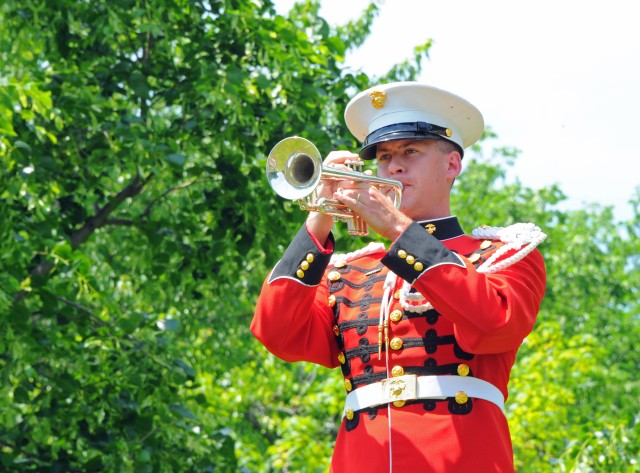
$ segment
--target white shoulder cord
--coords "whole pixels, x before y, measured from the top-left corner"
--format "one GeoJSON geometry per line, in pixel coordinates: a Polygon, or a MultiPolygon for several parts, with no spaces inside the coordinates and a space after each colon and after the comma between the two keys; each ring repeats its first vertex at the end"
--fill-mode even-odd
{"type": "Polygon", "coordinates": [[[357,258],[363,256],[374,253],[378,251],[383,251],[387,249],[383,243],[375,242],[370,242],[368,245],[355,251],[349,253],[343,254],[333,254],[330,259],[329,266],[338,264],[336,263],[347,262],[357,258]]]}
{"type": "MultiPolygon", "coordinates": [[[[473,230],[472,236],[477,239],[501,240],[505,244],[497,250],[476,271],[483,273],[494,273],[502,270],[519,261],[525,257],[548,237],[543,231],[532,223],[519,223],[506,227],[481,227],[473,230]],[[494,264],[497,260],[511,250],[519,250],[518,252],[500,262],[494,264]]],[[[405,311],[417,313],[423,313],[433,308],[430,302],[426,301],[423,295],[418,292],[411,292],[412,285],[405,280],[400,293],[400,304],[405,311]]]]}
{"type": "MultiPolygon", "coordinates": [[[[383,337],[383,330],[384,332],[385,353],[388,353],[389,336],[388,332],[389,322],[389,316],[390,308],[393,302],[392,294],[396,284],[397,278],[396,274],[389,270],[384,283],[384,291],[381,303],[378,330],[378,359],[381,359],[381,352],[383,337]]],[[[387,357],[387,370],[388,368],[388,355],[387,357]]]]}
{"type": "MultiPolygon", "coordinates": [[[[384,330],[385,356],[385,361],[387,376],[389,375],[389,336],[388,332],[389,320],[389,314],[390,308],[393,302],[393,292],[397,281],[397,277],[395,273],[389,271],[385,280],[383,297],[381,303],[378,330],[378,341],[379,351],[378,355],[380,360],[383,335],[384,330]]],[[[393,459],[392,438],[391,403],[387,403],[388,430],[389,448],[389,472],[393,472],[393,459]]]]}
{"type": "Polygon", "coordinates": [[[423,295],[417,291],[412,293],[411,291],[412,285],[406,281],[404,281],[403,286],[400,293],[400,303],[404,310],[409,312],[422,313],[427,311],[433,308],[430,302],[426,301],[425,300],[423,295]],[[425,301],[420,304],[412,304],[409,302],[417,302],[420,301],[425,301]]]}
{"type": "Polygon", "coordinates": [[[486,239],[499,240],[506,243],[492,254],[476,271],[483,273],[495,273],[519,261],[525,257],[547,238],[546,234],[542,232],[540,228],[531,223],[519,223],[506,227],[481,227],[473,230],[472,236],[477,239],[486,239]],[[511,250],[519,250],[518,252],[494,265],[495,261],[511,250]]]}

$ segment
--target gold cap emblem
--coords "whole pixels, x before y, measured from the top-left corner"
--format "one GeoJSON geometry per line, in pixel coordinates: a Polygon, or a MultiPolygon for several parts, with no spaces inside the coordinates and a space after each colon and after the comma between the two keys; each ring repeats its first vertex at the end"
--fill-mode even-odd
{"type": "Polygon", "coordinates": [[[379,109],[383,108],[386,100],[386,93],[381,91],[372,91],[370,94],[371,99],[371,103],[374,108],[379,109]]]}

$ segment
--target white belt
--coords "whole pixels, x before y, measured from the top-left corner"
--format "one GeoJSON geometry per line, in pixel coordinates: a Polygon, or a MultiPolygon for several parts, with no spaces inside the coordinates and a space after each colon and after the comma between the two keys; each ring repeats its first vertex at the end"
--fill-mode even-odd
{"type": "Polygon", "coordinates": [[[425,376],[405,375],[385,379],[381,382],[373,383],[356,389],[347,395],[342,417],[346,417],[348,411],[351,416],[355,411],[392,402],[422,399],[444,399],[458,396],[488,400],[504,411],[504,397],[501,391],[489,382],[474,377],[450,376],[425,376]]]}

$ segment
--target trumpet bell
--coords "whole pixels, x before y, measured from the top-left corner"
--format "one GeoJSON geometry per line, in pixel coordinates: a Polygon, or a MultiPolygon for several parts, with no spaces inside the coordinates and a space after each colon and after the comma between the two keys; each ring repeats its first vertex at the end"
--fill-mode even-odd
{"type": "Polygon", "coordinates": [[[320,153],[313,143],[303,138],[294,136],[286,138],[277,143],[271,151],[267,159],[266,172],[269,183],[275,192],[280,196],[289,200],[298,200],[303,199],[313,193],[321,178],[322,172],[322,158],[320,153]]]}
{"type": "Polygon", "coordinates": [[[302,210],[320,212],[333,216],[335,220],[347,221],[349,235],[366,235],[368,231],[367,225],[361,217],[339,201],[322,197],[315,192],[321,180],[330,181],[350,180],[368,184],[389,191],[393,191],[395,208],[399,208],[401,200],[402,183],[395,180],[376,177],[354,170],[353,167],[362,167],[362,161],[356,161],[349,163],[352,167],[350,171],[324,167],[321,155],[317,148],[309,141],[303,138],[294,136],[284,139],[276,144],[267,157],[266,172],[269,183],[273,190],[281,197],[298,202],[302,210]]]}

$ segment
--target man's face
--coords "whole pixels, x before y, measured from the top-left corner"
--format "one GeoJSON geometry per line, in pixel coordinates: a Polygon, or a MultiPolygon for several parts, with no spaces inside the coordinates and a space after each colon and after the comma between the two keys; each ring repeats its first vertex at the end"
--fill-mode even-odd
{"type": "Polygon", "coordinates": [[[461,159],[458,151],[444,152],[444,148],[435,140],[425,140],[397,140],[377,145],[376,156],[378,167],[378,173],[380,177],[398,180],[403,183],[402,201],[400,209],[406,215],[415,220],[444,217],[450,215],[449,200],[450,190],[453,180],[461,171],[461,159]]]}

